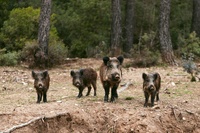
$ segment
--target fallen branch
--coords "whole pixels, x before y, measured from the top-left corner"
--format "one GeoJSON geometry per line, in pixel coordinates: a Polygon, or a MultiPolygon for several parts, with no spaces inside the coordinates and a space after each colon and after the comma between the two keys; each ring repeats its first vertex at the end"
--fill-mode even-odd
{"type": "Polygon", "coordinates": [[[54,116],[44,117],[46,116],[41,116],[33,119],[25,123],[14,126],[9,129],[6,130],[1,133],[10,133],[15,130],[26,126],[39,120],[42,120],[40,121],[45,122],[46,119],[50,119],[61,116],[69,115],[70,117],[70,114],[68,113],[62,113],[58,114],[54,116]]]}
{"type": "Polygon", "coordinates": [[[176,115],[175,111],[173,107],[171,107],[172,113],[174,116],[177,121],[178,119],[176,115]]]}
{"type": "Polygon", "coordinates": [[[194,113],[188,110],[185,110],[187,113],[195,115],[194,114],[194,113]]]}
{"type": "Polygon", "coordinates": [[[9,133],[15,130],[26,126],[36,121],[44,118],[45,117],[38,117],[36,118],[31,120],[26,123],[25,123],[18,125],[14,126],[11,128],[5,131],[2,132],[5,133],[9,133]]]}
{"type": "Polygon", "coordinates": [[[170,81],[166,83],[165,87],[162,88],[164,88],[163,91],[163,92],[167,91],[171,81],[170,81]]]}
{"type": "Polygon", "coordinates": [[[119,93],[123,91],[129,87],[129,86],[133,84],[131,82],[127,82],[125,85],[118,90],[116,91],[119,93]]]}

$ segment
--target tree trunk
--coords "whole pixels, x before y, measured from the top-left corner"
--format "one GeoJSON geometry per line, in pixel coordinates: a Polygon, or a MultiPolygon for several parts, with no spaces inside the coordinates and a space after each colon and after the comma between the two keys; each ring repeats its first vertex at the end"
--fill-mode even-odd
{"type": "Polygon", "coordinates": [[[122,32],[121,25],[121,9],[120,0],[112,0],[112,17],[111,32],[111,47],[110,52],[111,56],[117,56],[121,54],[121,36],[122,32]]]}
{"type": "Polygon", "coordinates": [[[191,32],[195,31],[198,37],[200,37],[200,0],[193,0],[193,10],[192,23],[191,32]]]}
{"type": "Polygon", "coordinates": [[[50,23],[51,7],[51,0],[42,0],[41,3],[40,17],[39,21],[39,25],[38,38],[39,50],[37,50],[35,56],[36,60],[36,64],[39,65],[45,64],[43,65],[47,66],[48,58],[48,45],[49,37],[50,23]]]}
{"type": "Polygon", "coordinates": [[[169,0],[161,0],[160,11],[160,20],[159,27],[160,25],[159,30],[159,37],[161,48],[161,50],[162,60],[167,63],[171,65],[176,65],[175,58],[174,60],[174,55],[172,45],[171,38],[169,30],[170,13],[170,5],[171,1],[169,0]]]}
{"type": "Polygon", "coordinates": [[[133,24],[134,10],[134,0],[126,0],[126,16],[125,20],[126,18],[125,29],[125,43],[123,49],[126,54],[126,56],[129,56],[130,55],[130,51],[133,45],[133,26],[134,28],[133,24]]]}

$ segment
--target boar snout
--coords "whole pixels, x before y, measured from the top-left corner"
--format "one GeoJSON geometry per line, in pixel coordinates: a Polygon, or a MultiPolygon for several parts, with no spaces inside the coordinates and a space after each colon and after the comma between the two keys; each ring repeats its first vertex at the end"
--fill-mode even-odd
{"type": "Polygon", "coordinates": [[[120,74],[116,72],[117,73],[113,73],[112,75],[112,79],[115,81],[120,81],[120,74]]]}
{"type": "Polygon", "coordinates": [[[43,84],[41,81],[39,84],[38,82],[38,86],[41,90],[42,89],[44,85],[43,84]]]}
{"type": "Polygon", "coordinates": [[[80,87],[81,85],[82,84],[78,81],[77,81],[73,84],[77,87],[80,87]]]}
{"type": "Polygon", "coordinates": [[[149,87],[149,91],[153,91],[155,87],[154,86],[152,83],[149,87]]]}

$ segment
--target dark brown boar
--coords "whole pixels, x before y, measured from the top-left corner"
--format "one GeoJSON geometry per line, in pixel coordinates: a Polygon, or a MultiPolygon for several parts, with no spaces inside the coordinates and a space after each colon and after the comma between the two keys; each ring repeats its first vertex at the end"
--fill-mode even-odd
{"type": "Polygon", "coordinates": [[[94,96],[96,96],[96,89],[97,73],[94,69],[90,68],[85,68],[87,69],[81,69],[78,71],[73,71],[73,69],[70,73],[73,79],[72,80],[72,84],[79,89],[79,93],[77,97],[79,98],[82,97],[82,93],[85,87],[88,87],[88,91],[86,95],[87,96],[89,95],[92,87],[91,86],[92,84],[94,91],[94,96]]]}
{"type": "Polygon", "coordinates": [[[104,101],[107,102],[108,102],[110,89],[111,87],[111,97],[110,101],[112,102],[116,99],[114,98],[118,98],[117,89],[121,81],[122,73],[122,64],[124,59],[123,56],[119,56],[117,57],[105,57],[103,58],[103,62],[100,68],[100,77],[103,87],[105,91],[104,101]]]}
{"type": "Polygon", "coordinates": [[[144,107],[147,107],[149,97],[151,94],[151,106],[154,106],[154,101],[156,95],[156,101],[160,100],[159,99],[159,92],[161,84],[161,78],[159,74],[157,73],[152,73],[148,74],[144,73],[142,74],[143,82],[143,88],[145,99],[144,107]]]}
{"type": "Polygon", "coordinates": [[[32,76],[34,79],[34,87],[36,88],[37,96],[37,103],[41,103],[40,102],[42,99],[43,96],[43,102],[47,102],[47,92],[49,88],[50,78],[48,72],[49,71],[44,70],[46,71],[39,71],[35,72],[37,71],[32,71],[32,76]]]}

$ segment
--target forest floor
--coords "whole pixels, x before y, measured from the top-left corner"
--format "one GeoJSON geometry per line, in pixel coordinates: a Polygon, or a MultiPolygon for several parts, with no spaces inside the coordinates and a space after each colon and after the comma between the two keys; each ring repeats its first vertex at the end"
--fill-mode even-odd
{"type": "MultiPolygon", "coordinates": [[[[0,67],[0,132],[41,133],[86,133],[90,132],[95,133],[174,133],[200,133],[200,82],[190,82],[190,75],[183,71],[182,67],[157,67],[145,68],[123,67],[123,78],[118,90],[122,90],[118,93],[119,97],[114,103],[105,103],[103,100],[104,94],[104,90],[98,77],[97,84],[97,96],[93,97],[93,89],[91,92],[90,96],[85,96],[87,89],[86,87],[81,98],[77,98],[78,93],[78,89],[72,85],[72,79],[70,76],[70,71],[82,68],[91,67],[95,69],[99,74],[99,68],[102,62],[100,59],[88,59],[78,59],[66,61],[66,64],[49,70],[50,78],[51,78],[49,90],[47,94],[47,103],[36,104],[36,92],[33,86],[33,80],[31,76],[31,72],[32,70],[22,66],[16,67],[0,67]],[[154,107],[143,107],[144,101],[144,96],[142,88],[142,72],[158,72],[161,76],[160,102],[159,100],[154,107]],[[129,83],[131,83],[127,89],[124,90],[120,89],[129,83]]],[[[125,59],[124,66],[128,66],[127,63],[131,60],[125,59]]]]}

